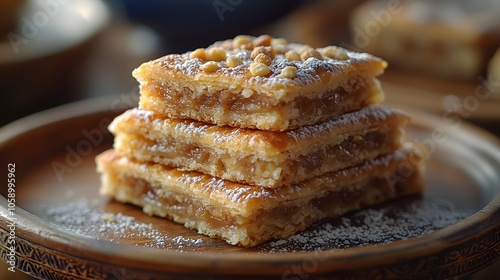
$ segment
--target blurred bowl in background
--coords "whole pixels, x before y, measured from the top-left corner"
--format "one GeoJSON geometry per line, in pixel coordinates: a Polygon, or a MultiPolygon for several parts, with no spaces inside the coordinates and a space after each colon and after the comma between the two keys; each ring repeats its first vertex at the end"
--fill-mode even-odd
{"type": "Polygon", "coordinates": [[[162,37],[167,52],[183,52],[200,47],[205,47],[217,40],[227,39],[239,34],[259,35],[259,28],[264,26],[287,14],[298,6],[304,0],[275,0],[271,1],[265,0],[193,0],[189,1],[181,0],[144,0],[140,1],[132,0],[121,0],[122,4],[129,19],[142,23],[154,29],[162,37]]]}
{"type": "Polygon", "coordinates": [[[7,105],[2,111],[0,124],[4,124],[28,114],[78,98],[78,75],[82,73],[81,69],[98,33],[106,27],[110,19],[110,14],[105,4],[99,0],[59,0],[43,1],[27,0],[17,16],[17,28],[7,33],[5,37],[0,39],[0,88],[7,105]]]}

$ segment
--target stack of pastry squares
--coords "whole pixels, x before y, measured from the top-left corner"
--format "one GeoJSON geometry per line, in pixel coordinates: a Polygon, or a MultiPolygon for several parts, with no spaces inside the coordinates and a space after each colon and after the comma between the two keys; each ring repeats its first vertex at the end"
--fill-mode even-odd
{"type": "Polygon", "coordinates": [[[121,202],[137,205],[147,214],[165,217],[211,237],[223,239],[231,244],[250,247],[271,239],[284,238],[327,218],[337,217],[351,211],[422,191],[422,155],[412,146],[401,141],[409,117],[404,112],[379,105],[384,97],[377,78],[385,70],[386,62],[369,54],[352,52],[335,46],[315,48],[264,35],[257,37],[241,35],[234,38],[182,54],[171,54],[143,64],[132,73],[140,84],[140,100],[137,108],[130,109],[115,119],[109,127],[115,138],[114,148],[103,153],[96,159],[102,182],[101,194],[121,202]]]}

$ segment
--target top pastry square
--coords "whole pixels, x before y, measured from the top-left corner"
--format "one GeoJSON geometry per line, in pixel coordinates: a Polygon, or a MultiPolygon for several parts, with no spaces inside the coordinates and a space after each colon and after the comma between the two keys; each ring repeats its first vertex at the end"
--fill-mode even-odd
{"type": "Polygon", "coordinates": [[[143,64],[132,72],[140,84],[141,95],[139,104],[140,108],[164,114],[171,118],[192,119],[218,125],[276,131],[283,131],[317,123],[382,101],[383,95],[376,77],[382,73],[387,65],[385,61],[366,53],[357,53],[334,46],[315,48],[305,45],[289,43],[284,39],[264,35],[257,37],[239,35],[232,39],[214,43],[210,46],[181,54],[171,54],[143,64]]]}

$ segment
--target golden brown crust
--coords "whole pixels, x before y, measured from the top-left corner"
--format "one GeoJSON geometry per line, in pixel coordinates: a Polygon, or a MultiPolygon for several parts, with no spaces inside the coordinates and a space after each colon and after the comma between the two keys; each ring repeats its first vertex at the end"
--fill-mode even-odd
{"type": "Polygon", "coordinates": [[[106,151],[96,158],[98,170],[101,174],[101,194],[119,201],[140,206],[146,214],[166,217],[209,236],[223,239],[232,244],[252,246],[273,238],[284,238],[324,218],[337,217],[351,211],[422,191],[422,157],[413,146],[401,147],[401,135],[409,117],[402,112],[377,105],[384,97],[377,78],[386,68],[385,61],[365,53],[354,53],[338,47],[313,48],[306,45],[290,44],[285,40],[265,35],[258,37],[240,36],[183,54],[171,54],[143,64],[132,73],[139,82],[141,94],[138,108],[130,110],[115,119],[109,128],[116,137],[113,150],[106,151]],[[405,173],[400,174],[403,165],[405,173]]]}
{"type": "Polygon", "coordinates": [[[143,161],[151,161],[190,170],[198,171],[228,180],[274,188],[286,184],[297,183],[321,174],[359,164],[366,160],[394,151],[400,147],[400,140],[403,128],[409,119],[407,115],[397,110],[377,106],[365,108],[322,123],[284,132],[263,131],[216,126],[194,121],[169,119],[159,114],[149,111],[133,109],[116,118],[110,126],[110,130],[115,134],[115,147],[119,153],[143,161]]]}
{"type": "Polygon", "coordinates": [[[133,76],[139,81],[141,89],[140,108],[161,112],[172,118],[190,118],[210,123],[268,130],[285,130],[315,123],[330,117],[357,110],[365,106],[378,103],[384,98],[375,77],[382,73],[386,66],[385,61],[364,53],[355,53],[333,46],[315,49],[305,45],[291,44],[273,38],[267,43],[261,43],[262,39],[249,37],[243,40],[239,38],[216,43],[206,49],[200,49],[182,54],[171,54],[143,64],[133,71],[133,76]],[[305,99],[315,103],[313,107],[307,107],[305,99]]]}
{"type": "Polygon", "coordinates": [[[339,172],[325,174],[299,184],[273,189],[249,186],[222,180],[200,173],[182,171],[162,165],[150,163],[140,163],[118,155],[113,149],[102,154],[97,159],[98,169],[102,177],[101,195],[110,197],[142,207],[146,213],[170,218],[202,233],[224,239],[230,243],[245,246],[252,246],[272,238],[283,238],[305,228],[315,222],[328,217],[336,217],[350,211],[383,202],[401,196],[422,192],[421,164],[422,158],[413,148],[405,148],[389,155],[368,161],[362,165],[346,169],[339,172]],[[404,174],[400,174],[399,170],[402,165],[413,170],[410,174],[406,168],[404,174]]]}

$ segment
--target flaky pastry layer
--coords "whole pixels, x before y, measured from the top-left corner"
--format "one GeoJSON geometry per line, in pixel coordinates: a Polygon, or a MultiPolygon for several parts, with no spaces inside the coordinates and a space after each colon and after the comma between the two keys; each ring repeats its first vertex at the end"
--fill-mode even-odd
{"type": "Polygon", "coordinates": [[[376,77],[382,73],[386,66],[386,62],[369,54],[352,52],[337,47],[313,48],[306,45],[290,44],[282,39],[270,38],[266,40],[247,36],[248,43],[239,45],[239,38],[218,42],[207,48],[181,54],[171,54],[143,64],[133,71],[133,76],[139,81],[141,93],[139,105],[144,109],[160,112],[172,118],[188,118],[213,124],[278,131],[287,130],[316,123],[366,106],[379,103],[384,97],[376,77]]]}
{"type": "Polygon", "coordinates": [[[323,175],[301,183],[273,189],[234,183],[196,172],[188,172],[153,163],[142,163],[119,155],[115,150],[110,150],[97,157],[98,170],[101,174],[102,186],[99,192],[104,196],[109,197],[121,202],[129,203],[142,207],[145,213],[168,218],[206,235],[222,239],[231,244],[243,246],[253,246],[268,240],[283,238],[302,230],[316,222],[329,217],[337,217],[347,212],[387,201],[391,199],[421,192],[423,184],[421,175],[422,157],[411,146],[385,156],[366,162],[362,165],[323,175]]]}
{"type": "Polygon", "coordinates": [[[115,149],[121,154],[142,161],[150,161],[189,170],[197,171],[228,180],[274,188],[288,184],[296,183],[329,172],[359,164],[366,160],[397,150],[400,146],[403,129],[410,117],[400,111],[384,107],[376,106],[362,109],[322,123],[284,132],[274,132],[224,127],[188,120],[171,119],[151,111],[132,109],[117,117],[110,126],[110,130],[115,134],[115,149]]]}

